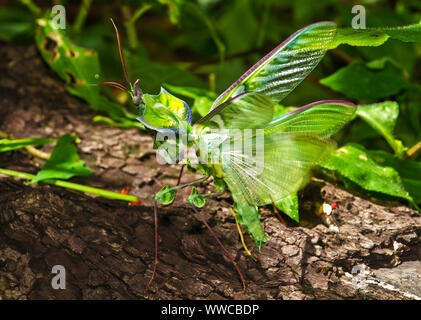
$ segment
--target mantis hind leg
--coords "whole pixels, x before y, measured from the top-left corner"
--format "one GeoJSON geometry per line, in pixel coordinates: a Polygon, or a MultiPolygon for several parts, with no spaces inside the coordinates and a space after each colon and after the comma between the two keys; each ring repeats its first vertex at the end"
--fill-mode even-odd
{"type": "Polygon", "coordinates": [[[192,205],[192,207],[196,214],[205,225],[215,239],[223,250],[226,255],[230,261],[234,266],[241,280],[243,288],[243,292],[247,291],[246,290],[246,287],[244,278],[237,264],[234,260],[233,258],[227,250],[223,245],[222,243],[215,233],[203,217],[199,212],[196,207],[192,205]]]}

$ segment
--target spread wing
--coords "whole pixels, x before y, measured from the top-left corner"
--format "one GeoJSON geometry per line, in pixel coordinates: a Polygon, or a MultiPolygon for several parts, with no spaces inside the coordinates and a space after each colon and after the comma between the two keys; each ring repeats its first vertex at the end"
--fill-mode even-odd
{"type": "Polygon", "coordinates": [[[277,103],[289,94],[317,65],[324,55],[336,32],[336,24],[333,22],[320,22],[308,26],[300,30],[295,33],[265,56],[246,72],[224,92],[216,99],[212,106],[211,111],[220,105],[243,92],[258,92],[266,96],[271,99],[273,103],[277,103]]]}
{"type": "Polygon", "coordinates": [[[328,137],[336,132],[347,122],[351,119],[356,109],[352,103],[337,101],[322,101],[301,108],[275,119],[263,129],[263,141],[259,141],[259,134],[258,130],[251,136],[244,135],[227,142],[222,154],[224,178],[233,195],[235,201],[246,201],[250,204],[259,206],[280,200],[297,191],[308,181],[312,168],[328,156],[335,147],[335,143],[328,137]],[[265,150],[258,150],[262,144],[265,150]],[[235,139],[243,139],[239,144],[235,139]]]}

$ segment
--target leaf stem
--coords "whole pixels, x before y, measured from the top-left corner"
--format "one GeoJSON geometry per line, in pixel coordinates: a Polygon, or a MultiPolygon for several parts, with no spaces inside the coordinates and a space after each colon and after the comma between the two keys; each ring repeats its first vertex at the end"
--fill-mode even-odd
{"type": "MultiPolygon", "coordinates": [[[[65,188],[97,195],[108,198],[130,202],[138,201],[137,197],[130,195],[126,195],[102,189],[92,187],[78,184],[66,181],[54,179],[48,179],[40,182],[47,184],[53,185],[59,187],[65,188]]],[[[17,177],[23,179],[27,180],[31,180],[36,176],[31,174],[23,172],[5,169],[0,168],[0,174],[17,177]]]]}
{"type": "Polygon", "coordinates": [[[93,0],[83,0],[78,12],[77,16],[73,25],[73,29],[75,33],[79,33],[81,30],[84,24],[88,14],[92,1],[93,0]]]}

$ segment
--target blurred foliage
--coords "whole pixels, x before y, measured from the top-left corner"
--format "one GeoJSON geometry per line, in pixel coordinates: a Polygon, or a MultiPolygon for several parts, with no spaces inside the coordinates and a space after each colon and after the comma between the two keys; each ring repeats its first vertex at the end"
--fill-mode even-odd
{"type": "MultiPolygon", "coordinates": [[[[133,79],[140,78],[140,86],[145,93],[157,94],[162,86],[188,103],[196,120],[207,113],[215,98],[260,58],[298,29],[317,21],[332,20],[340,27],[328,53],[313,73],[275,109],[276,115],[317,100],[330,99],[348,99],[359,105],[356,119],[336,137],[340,146],[333,156],[323,167],[350,188],[361,189],[376,196],[391,196],[406,200],[414,206],[421,203],[420,186],[420,166],[421,154],[415,146],[421,137],[421,0],[368,0],[356,1],[318,0],[153,0],[89,1],[89,6],[84,8],[79,1],[10,1],[9,6],[0,6],[0,39],[26,45],[36,44],[45,61],[65,82],[69,92],[87,101],[98,114],[94,121],[104,121],[115,127],[143,127],[136,119],[138,111],[131,105],[129,96],[117,90],[98,88],[95,83],[124,79],[113,28],[109,20],[111,16],[119,27],[129,75],[133,79]],[[64,31],[51,28],[50,14],[53,3],[65,5],[68,26],[64,31]],[[352,7],[357,3],[366,7],[366,30],[351,29],[352,7]]],[[[293,197],[277,204],[279,208],[298,221],[298,205],[293,197]]],[[[256,208],[236,208],[243,219],[257,219],[256,208]]],[[[247,225],[255,239],[262,242],[265,235],[252,222],[247,225]]],[[[157,199],[164,203],[171,201],[172,193],[165,189],[157,199]]]]}

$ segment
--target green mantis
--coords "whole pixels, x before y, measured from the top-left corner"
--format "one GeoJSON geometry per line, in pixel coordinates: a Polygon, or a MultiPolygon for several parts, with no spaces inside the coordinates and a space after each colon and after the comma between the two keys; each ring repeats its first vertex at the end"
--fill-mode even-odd
{"type": "Polygon", "coordinates": [[[188,200],[193,209],[206,225],[236,268],[245,288],[243,276],[232,258],[197,210],[204,205],[207,194],[200,195],[194,186],[212,177],[216,188],[222,192],[228,189],[232,196],[237,217],[259,247],[267,240],[260,222],[258,207],[268,205],[292,195],[302,188],[309,180],[312,168],[326,158],[335,147],[335,142],[329,138],[344,126],[352,117],[356,109],[355,105],[347,101],[327,100],[313,103],[273,119],[274,106],[290,93],[317,65],[324,55],[336,32],[336,25],[332,22],[319,22],[299,30],[261,59],[216,99],[207,115],[193,125],[189,105],[162,89],[158,95],[143,94],[139,87],[139,79],[131,85],[126,68],[117,29],[116,30],[123,67],[130,89],[114,82],[101,83],[129,92],[135,105],[139,106],[140,116],[138,120],[155,135],[155,146],[157,150],[157,159],[162,163],[182,163],[180,178],[185,165],[191,171],[197,171],[203,174],[203,178],[189,183],[172,186],[166,186],[155,195],[155,259],[154,270],[148,288],[155,275],[158,259],[157,242],[158,204],[167,205],[172,203],[178,189],[193,186],[192,192],[188,200]]]}

